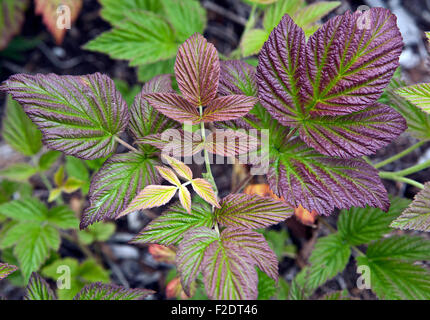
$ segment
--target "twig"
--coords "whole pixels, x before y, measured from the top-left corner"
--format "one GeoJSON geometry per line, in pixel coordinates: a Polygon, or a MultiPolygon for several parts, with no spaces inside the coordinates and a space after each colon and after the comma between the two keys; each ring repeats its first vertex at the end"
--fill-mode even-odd
{"type": "Polygon", "coordinates": [[[208,1],[204,1],[206,2],[203,2],[203,7],[209,10],[219,14],[240,25],[245,26],[248,20],[235,14],[212,2],[208,1]]]}
{"type": "Polygon", "coordinates": [[[126,147],[128,149],[135,152],[138,152],[138,150],[123,140],[117,136],[114,136],[114,139],[119,143],[126,147]]]}

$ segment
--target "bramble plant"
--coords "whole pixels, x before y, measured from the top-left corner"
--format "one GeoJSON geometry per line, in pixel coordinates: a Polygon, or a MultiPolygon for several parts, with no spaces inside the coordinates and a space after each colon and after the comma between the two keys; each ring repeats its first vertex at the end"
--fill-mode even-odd
{"type": "MultiPolygon", "coordinates": [[[[152,220],[131,242],[135,244],[152,244],[150,252],[161,261],[175,262],[177,270],[170,285],[170,296],[191,297],[203,286],[209,299],[268,299],[274,296],[285,299],[307,299],[320,286],[344,270],[352,254],[377,297],[388,299],[430,299],[430,271],[416,262],[430,259],[430,241],[415,235],[387,235],[394,228],[429,231],[429,186],[405,177],[430,166],[429,161],[397,172],[377,172],[380,168],[402,157],[430,139],[430,116],[393,93],[398,92],[428,112],[429,95],[424,85],[398,90],[399,80],[394,77],[403,43],[394,15],[387,9],[373,8],[365,12],[348,12],[330,19],[316,30],[314,23],[340,3],[319,2],[316,16],[307,16],[303,1],[295,1],[293,18],[284,13],[283,0],[270,5],[265,14],[264,30],[248,29],[242,43],[243,56],[259,52],[257,68],[240,60],[220,61],[216,48],[199,33],[189,34],[194,28],[180,20],[202,10],[197,1],[189,1],[181,16],[175,18],[173,4],[182,1],[144,2],[142,10],[154,10],[165,13],[168,22],[147,11],[143,20],[136,11],[126,20],[105,0],[102,16],[112,22],[113,29],[88,44],[87,48],[109,52],[113,57],[130,59],[134,65],[167,61],[175,52],[174,73],[179,92],[173,90],[170,75],[157,75],[146,83],[129,107],[110,77],[99,73],[77,76],[16,74],[10,77],[0,88],[11,96],[3,129],[4,138],[19,151],[34,158],[41,148],[37,134],[41,130],[43,144],[54,151],[45,152],[33,165],[19,164],[0,173],[4,177],[25,179],[39,173],[50,189],[50,207],[27,195],[0,205],[0,214],[8,219],[0,234],[0,248],[14,251],[7,264],[0,264],[0,280],[15,271],[18,264],[25,284],[29,281],[26,299],[56,299],[47,282],[35,273],[47,260],[50,250],[57,250],[67,229],[76,229],[78,222],[73,211],[62,203],[61,193],[80,189],[89,196],[89,203],[80,217],[80,232],[75,240],[86,251],[85,243],[106,240],[113,231],[112,225],[101,222],[120,218],[136,211],[169,205],[163,214],[152,220]],[[289,285],[278,274],[278,260],[285,250],[277,237],[262,229],[283,222],[298,212],[312,220],[316,214],[331,233],[317,240],[306,266],[289,285]],[[242,189],[250,182],[251,174],[228,195],[221,197],[210,166],[214,157],[232,157],[265,175],[272,195],[242,189]],[[137,59],[129,48],[112,40],[125,35],[131,23],[146,36],[152,20],[157,21],[156,28],[170,33],[168,48],[149,41],[164,38],[162,31],[132,49],[141,53],[137,59]],[[393,141],[406,130],[422,141],[416,145],[378,164],[373,164],[367,157],[393,141]],[[408,209],[409,200],[389,196],[380,178],[404,182],[422,189],[408,209]],[[53,186],[44,173],[60,156],[59,151],[67,155],[66,165],[56,171],[53,186]],[[189,166],[200,154],[206,169],[200,178],[189,166]],[[246,49],[252,33],[261,32],[264,45],[246,49]],[[323,218],[337,209],[341,210],[336,229],[323,218]],[[98,170],[86,187],[90,166],[98,170]],[[294,17],[307,27],[306,32],[294,22],[294,17]],[[116,154],[119,145],[128,151],[116,154]],[[179,202],[170,203],[177,194],[179,202]]],[[[75,272],[73,294],[58,290],[59,298],[92,299],[138,299],[151,295],[151,290],[122,288],[106,284],[109,275],[90,254],[82,264],[73,259],[55,259],[43,268],[41,274],[54,279],[57,266],[68,265],[75,272]]],[[[192,20],[203,32],[204,20],[192,20]]],[[[327,298],[340,299],[346,295],[338,292],[327,298]]]]}

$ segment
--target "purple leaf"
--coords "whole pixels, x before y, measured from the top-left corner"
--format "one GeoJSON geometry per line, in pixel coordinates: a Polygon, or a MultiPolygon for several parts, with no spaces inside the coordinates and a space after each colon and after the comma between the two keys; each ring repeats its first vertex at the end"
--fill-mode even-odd
{"type": "Polygon", "coordinates": [[[124,287],[119,286],[110,284],[104,284],[100,282],[97,282],[86,286],[75,296],[74,300],[141,300],[154,293],[156,293],[152,290],[142,289],[128,289],[124,287]]]}
{"type": "Polygon", "coordinates": [[[244,95],[230,95],[228,96],[218,97],[210,102],[207,106],[203,113],[202,117],[202,121],[206,122],[221,121],[225,121],[240,118],[246,115],[258,101],[258,99],[253,97],[249,97],[244,95]]]}
{"type": "Polygon", "coordinates": [[[264,228],[283,221],[290,217],[293,213],[293,208],[284,202],[269,198],[264,198],[257,195],[237,194],[230,194],[222,200],[221,207],[220,209],[215,209],[214,213],[218,223],[224,226],[231,227],[239,227],[249,229],[253,229],[264,228]]]}
{"type": "Polygon", "coordinates": [[[0,263],[0,280],[4,279],[5,278],[18,269],[16,266],[7,264],[8,263],[0,263]]]}
{"type": "Polygon", "coordinates": [[[200,123],[200,116],[198,110],[186,100],[180,96],[176,94],[172,93],[156,93],[152,94],[146,94],[142,97],[154,108],[166,116],[172,119],[182,123],[189,122],[193,124],[200,123]]]}
{"type": "Polygon", "coordinates": [[[218,90],[219,94],[223,95],[223,96],[235,94],[243,94],[249,96],[257,96],[258,86],[257,88],[256,74],[256,68],[242,61],[238,60],[231,60],[229,61],[221,61],[221,68],[219,85],[218,90]]]}
{"type": "Polygon", "coordinates": [[[396,18],[389,10],[382,8],[372,8],[364,13],[358,12],[347,12],[343,15],[331,19],[327,22],[315,33],[311,36],[308,42],[306,56],[307,75],[308,83],[303,87],[307,89],[306,108],[313,115],[342,115],[362,110],[369,106],[374,104],[388,84],[394,72],[399,65],[399,58],[403,45],[402,38],[396,23],[396,18]]]}
{"type": "Polygon", "coordinates": [[[159,183],[161,179],[155,169],[155,165],[159,164],[158,160],[136,153],[119,154],[112,157],[108,160],[92,179],[89,194],[89,199],[90,205],[85,209],[81,219],[80,229],[82,229],[97,221],[112,219],[116,218],[128,205],[141,189],[148,184],[159,183]]]}
{"type": "Polygon", "coordinates": [[[380,208],[386,212],[390,206],[386,190],[378,175],[378,171],[361,159],[342,159],[330,158],[317,153],[312,149],[308,147],[299,139],[295,138],[283,146],[283,150],[274,160],[269,170],[268,179],[271,190],[278,196],[285,199],[295,207],[301,205],[310,212],[314,210],[321,215],[329,215],[335,208],[348,209],[352,207],[363,207],[367,205],[380,208]]]}
{"type": "Polygon", "coordinates": [[[183,96],[189,103],[195,107],[206,105],[215,98],[217,92],[220,72],[220,68],[218,54],[216,48],[201,35],[196,33],[184,42],[179,48],[175,64],[175,73],[179,88],[183,96]]]}
{"type": "Polygon", "coordinates": [[[257,297],[257,288],[258,278],[255,266],[255,262],[248,252],[232,242],[216,241],[210,244],[205,252],[202,264],[202,270],[206,291],[210,299],[227,300],[255,300],[257,297]]]}
{"type": "Polygon", "coordinates": [[[219,236],[216,231],[206,227],[197,227],[185,233],[181,242],[180,242],[178,250],[176,254],[176,264],[180,276],[183,289],[189,296],[191,283],[196,279],[200,270],[206,248],[213,242],[218,240],[219,236]]]}
{"type": "Polygon", "coordinates": [[[396,111],[388,106],[377,103],[361,111],[342,116],[313,117],[307,120],[300,129],[300,136],[306,144],[314,148],[325,155],[347,158],[373,154],[379,149],[387,145],[401,134],[407,127],[405,119],[396,111]]]}
{"type": "Polygon", "coordinates": [[[14,99],[22,104],[25,111],[42,132],[44,143],[50,148],[85,159],[94,159],[106,156],[114,150],[116,145],[114,137],[123,131],[129,120],[128,108],[126,103],[110,78],[99,73],[82,76],[60,76],[53,74],[44,75],[40,74],[34,76],[22,74],[12,76],[4,83],[1,89],[11,94],[14,99]]]}
{"type": "Polygon", "coordinates": [[[258,90],[258,94],[261,104],[268,110],[272,117],[278,120],[282,125],[293,125],[301,118],[305,117],[305,112],[301,97],[305,92],[304,90],[306,66],[306,48],[305,35],[302,29],[296,25],[292,19],[287,15],[285,15],[278,26],[273,30],[269,38],[265,43],[259,55],[259,63],[257,68],[258,90]]]}
{"type": "Polygon", "coordinates": [[[160,133],[168,128],[177,127],[177,123],[168,118],[150,106],[148,102],[144,98],[144,94],[157,93],[170,93],[174,92],[171,86],[171,80],[170,75],[160,75],[155,77],[144,85],[141,92],[135,98],[134,102],[130,108],[130,128],[131,133],[136,140],[152,134],[160,133]]]}
{"type": "Polygon", "coordinates": [[[233,243],[249,254],[252,258],[257,266],[275,281],[278,282],[278,260],[276,255],[269,246],[263,235],[257,232],[245,229],[229,227],[222,232],[222,239],[224,243],[233,243]]]}

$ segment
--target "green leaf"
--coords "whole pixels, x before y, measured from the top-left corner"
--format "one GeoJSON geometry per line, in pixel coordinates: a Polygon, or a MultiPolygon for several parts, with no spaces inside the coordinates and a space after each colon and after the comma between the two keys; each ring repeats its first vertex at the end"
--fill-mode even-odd
{"type": "Polygon", "coordinates": [[[93,159],[106,156],[114,150],[117,144],[114,137],[123,131],[129,120],[127,104],[116,89],[112,80],[108,76],[98,73],[82,76],[60,76],[53,74],[41,75],[31,75],[19,74],[11,76],[0,88],[10,93],[12,97],[23,105],[25,111],[42,132],[45,145],[52,149],[64,152],[65,154],[77,156],[83,159],[93,159]]]}
{"type": "Polygon", "coordinates": [[[203,33],[206,25],[206,12],[197,0],[164,0],[163,4],[165,15],[175,31],[178,41],[183,42],[195,33],[203,33]]]}
{"type": "Polygon", "coordinates": [[[140,300],[154,293],[152,290],[140,289],[127,289],[119,286],[99,283],[95,283],[84,287],[74,299],[75,300],[140,300]]]}
{"type": "Polygon", "coordinates": [[[25,11],[28,5],[28,0],[2,0],[0,3],[0,50],[5,49],[12,38],[14,36],[20,32],[22,24],[23,24],[25,15],[25,11]]]}
{"type": "Polygon", "coordinates": [[[267,32],[271,32],[279,23],[282,17],[286,14],[293,17],[298,11],[301,8],[306,4],[304,0],[291,1],[287,0],[278,0],[273,4],[269,6],[265,12],[263,22],[263,27],[267,32]]]}
{"type": "Polygon", "coordinates": [[[49,285],[45,280],[35,273],[33,273],[28,284],[24,298],[26,300],[56,300],[55,294],[49,286],[49,285]]]}
{"type": "Polygon", "coordinates": [[[430,182],[428,182],[424,185],[424,189],[422,190],[415,196],[413,201],[407,209],[403,211],[401,215],[395,220],[391,223],[391,227],[406,230],[430,231],[430,182]]]}
{"type": "Polygon", "coordinates": [[[365,207],[367,208],[353,208],[347,211],[342,209],[337,224],[339,234],[351,245],[359,245],[367,243],[373,240],[378,240],[384,235],[393,230],[390,227],[390,223],[406,208],[410,201],[400,198],[392,198],[389,212],[384,212],[377,208],[365,207]]]}
{"type": "Polygon", "coordinates": [[[253,55],[258,54],[262,47],[265,41],[267,41],[267,40],[269,36],[269,32],[261,29],[251,29],[244,34],[241,43],[242,56],[247,57],[253,55]]]}
{"type": "Polygon", "coordinates": [[[430,297],[430,272],[424,267],[407,262],[391,259],[374,260],[364,256],[362,257],[357,257],[357,266],[367,266],[370,272],[371,288],[380,299],[393,300],[428,300],[430,297]]]}
{"type": "Polygon", "coordinates": [[[376,241],[369,245],[366,252],[366,256],[373,261],[387,259],[397,259],[405,261],[430,260],[430,241],[420,236],[402,235],[404,236],[394,236],[376,241]]]}
{"type": "Polygon", "coordinates": [[[96,241],[101,241],[99,242],[107,241],[113,234],[115,232],[116,226],[114,223],[104,222],[105,223],[99,222],[91,225],[87,228],[78,232],[78,236],[81,242],[88,245],[96,241]]]}
{"type": "MultiPolygon", "coordinates": [[[[32,272],[37,271],[44,261],[49,257],[50,249],[55,251],[58,250],[60,243],[60,236],[58,230],[49,225],[31,225],[25,224],[26,228],[25,232],[20,234],[20,238],[16,240],[16,245],[14,249],[14,254],[17,258],[20,264],[20,268],[26,282],[29,279],[32,272]]],[[[7,233],[11,233],[12,229],[7,233]]]]}
{"type": "Polygon", "coordinates": [[[137,10],[145,10],[150,11],[156,13],[161,13],[162,9],[162,3],[158,0],[123,0],[119,1],[115,0],[99,0],[102,7],[100,14],[103,19],[109,22],[113,25],[119,24],[122,20],[128,16],[129,12],[137,10]]]}
{"type": "Polygon", "coordinates": [[[401,81],[400,75],[395,75],[391,80],[389,85],[381,97],[381,102],[388,104],[395,109],[406,119],[408,128],[407,130],[410,134],[418,139],[423,140],[430,140],[430,115],[426,113],[416,106],[397,94],[396,95],[396,90],[406,86],[406,84],[402,79],[401,81]]]}
{"type": "Polygon", "coordinates": [[[57,151],[50,150],[40,156],[39,163],[38,162],[39,168],[40,170],[45,171],[49,170],[58,159],[61,155],[61,152],[57,151]]]}
{"type": "Polygon", "coordinates": [[[50,209],[47,214],[47,220],[59,228],[64,229],[78,229],[79,225],[79,221],[76,216],[75,212],[67,206],[63,205],[64,206],[58,206],[50,209]]]}
{"type": "Polygon", "coordinates": [[[130,60],[130,65],[134,66],[151,63],[171,58],[175,55],[179,45],[176,41],[174,32],[168,23],[160,16],[149,12],[136,10],[128,12],[125,20],[118,22],[113,29],[102,34],[95,39],[87,43],[84,48],[88,50],[100,52],[108,54],[111,58],[116,59],[130,60]]]}
{"type": "Polygon", "coordinates": [[[181,280],[182,287],[187,295],[190,295],[190,288],[192,284],[198,276],[206,249],[211,243],[218,240],[219,236],[217,232],[207,227],[201,227],[197,228],[194,228],[184,234],[183,239],[180,243],[176,256],[176,264],[181,280]]]}
{"type": "Polygon", "coordinates": [[[27,156],[35,155],[41,149],[42,145],[41,139],[42,135],[41,133],[25,113],[22,107],[19,103],[12,99],[8,94],[6,102],[6,112],[3,120],[2,137],[9,145],[17,151],[27,156]]]}
{"type": "Polygon", "coordinates": [[[48,211],[46,207],[41,201],[36,198],[27,198],[23,199],[15,200],[0,205],[0,213],[14,220],[25,222],[35,222],[41,223],[45,221],[47,217],[48,211]]]}
{"type": "Polygon", "coordinates": [[[84,161],[78,158],[71,156],[66,156],[65,170],[66,170],[68,176],[71,177],[75,178],[83,182],[85,182],[89,180],[89,173],[84,161]]]}
{"type": "Polygon", "coordinates": [[[277,289],[275,281],[271,278],[265,273],[260,270],[257,271],[258,275],[258,300],[268,300],[274,296],[276,295],[277,289]]]}
{"type": "Polygon", "coordinates": [[[137,70],[137,76],[139,81],[143,81],[144,82],[148,81],[158,75],[167,74],[173,74],[174,70],[174,65],[175,61],[174,57],[169,59],[152,63],[139,66],[137,70]]]}
{"type": "Polygon", "coordinates": [[[318,239],[316,244],[309,259],[310,267],[303,269],[297,277],[298,283],[303,286],[304,285],[309,289],[315,289],[344,270],[349,260],[351,253],[350,247],[342,238],[339,234],[332,234],[318,239]]]}
{"type": "Polygon", "coordinates": [[[18,269],[16,266],[7,264],[8,263],[0,263],[0,280],[2,280],[4,279],[14,272],[18,269]]]}
{"type": "Polygon", "coordinates": [[[16,163],[11,165],[4,169],[0,170],[0,177],[2,177],[12,181],[16,181],[21,182],[26,181],[31,177],[37,173],[37,168],[34,167],[29,164],[25,163],[16,163]]]}
{"type": "Polygon", "coordinates": [[[212,227],[213,219],[210,207],[206,204],[193,204],[191,214],[190,214],[178,203],[173,205],[160,216],[147,225],[132,241],[134,243],[155,243],[165,245],[176,245],[181,239],[184,233],[192,229],[203,226],[208,227],[212,227]]]}
{"type": "Polygon", "coordinates": [[[130,202],[145,185],[159,182],[159,177],[155,170],[154,166],[160,163],[155,157],[132,152],[128,153],[115,155],[109,159],[92,179],[89,195],[90,199],[90,205],[85,209],[81,219],[80,227],[82,229],[95,222],[115,218],[127,207],[130,202]]]}
{"type": "Polygon", "coordinates": [[[422,84],[417,84],[410,86],[402,88],[396,90],[397,95],[398,94],[410,102],[416,105],[421,108],[424,112],[430,113],[430,83],[420,83],[422,84]]]}

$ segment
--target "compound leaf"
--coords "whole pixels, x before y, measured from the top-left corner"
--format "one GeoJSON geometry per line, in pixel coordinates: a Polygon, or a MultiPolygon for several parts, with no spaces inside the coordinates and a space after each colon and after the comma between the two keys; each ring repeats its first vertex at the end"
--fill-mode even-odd
{"type": "Polygon", "coordinates": [[[74,300],[141,300],[154,293],[154,291],[145,289],[127,289],[123,287],[110,284],[105,284],[98,282],[86,286],[75,296],[74,300]]]}
{"type": "Polygon", "coordinates": [[[151,222],[131,241],[134,243],[155,243],[165,245],[176,245],[181,239],[184,233],[190,230],[200,227],[212,228],[213,219],[210,207],[206,204],[193,204],[191,213],[188,213],[178,202],[169,207],[162,215],[151,222]]]}
{"type": "Polygon", "coordinates": [[[217,209],[216,208],[214,213],[218,222],[223,225],[229,227],[239,227],[249,229],[253,229],[264,228],[277,223],[284,221],[292,215],[294,210],[286,203],[269,198],[264,198],[257,195],[237,194],[230,194],[222,200],[221,208],[217,209]]]}
{"type": "Polygon", "coordinates": [[[25,300],[56,300],[55,294],[54,293],[47,282],[41,277],[37,274],[33,273],[28,284],[26,289],[26,293],[24,297],[25,300]]]}
{"type": "Polygon", "coordinates": [[[414,230],[430,232],[430,182],[428,182],[424,185],[424,189],[422,190],[415,196],[413,201],[407,209],[395,220],[391,223],[391,227],[404,230],[414,230]]]}
{"type": "Polygon", "coordinates": [[[175,73],[179,88],[185,99],[192,105],[196,107],[206,105],[215,98],[217,92],[220,73],[220,66],[217,49],[201,35],[196,33],[188,39],[180,46],[175,63],[175,73]]]}
{"type": "Polygon", "coordinates": [[[157,159],[138,153],[132,152],[115,155],[109,159],[92,179],[91,187],[89,192],[90,204],[85,210],[82,216],[80,225],[81,229],[85,228],[89,225],[97,221],[116,218],[128,205],[141,189],[148,184],[159,183],[160,179],[154,167],[159,163],[157,159]]]}
{"type": "Polygon", "coordinates": [[[14,100],[8,95],[6,102],[6,109],[5,116],[3,120],[2,137],[13,149],[27,156],[32,156],[39,152],[42,146],[41,138],[42,138],[41,133],[28,117],[19,103],[14,100]]]}
{"type": "Polygon", "coordinates": [[[103,157],[112,152],[116,145],[114,137],[124,129],[129,120],[127,105],[116,88],[112,80],[108,77],[99,73],[82,76],[59,76],[54,74],[42,75],[30,75],[20,74],[10,77],[3,85],[1,89],[10,93],[14,99],[22,104],[25,111],[42,132],[44,143],[50,148],[85,159],[93,159],[103,157]]]}

